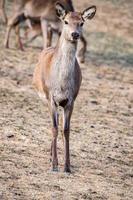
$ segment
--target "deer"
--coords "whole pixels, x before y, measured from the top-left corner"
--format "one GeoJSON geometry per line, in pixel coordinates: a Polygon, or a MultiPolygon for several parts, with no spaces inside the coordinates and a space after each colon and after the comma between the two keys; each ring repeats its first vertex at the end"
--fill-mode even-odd
{"type": "Polygon", "coordinates": [[[43,50],[40,55],[38,63],[35,68],[33,76],[33,85],[35,89],[43,101],[46,100],[49,110],[52,121],[52,132],[51,155],[51,167],[52,171],[58,171],[58,166],[57,143],[58,132],[59,112],[60,106],[63,110],[63,126],[64,148],[64,172],[71,173],[70,162],[69,142],[70,134],[70,122],[74,106],[74,103],[79,92],[80,87],[82,79],[81,69],[76,56],[77,47],[78,41],[83,30],[83,25],[88,18],[89,20],[93,18],[96,12],[96,6],[92,6],[87,8],[82,12],[71,11],[67,11],[63,5],[58,1],[55,5],[56,15],[61,21],[63,25],[62,32],[58,42],[55,47],[50,47],[43,50]]]}
{"type": "Polygon", "coordinates": [[[7,24],[5,23],[7,23],[7,18],[5,10],[5,0],[0,0],[0,15],[2,19],[3,23],[7,24]]]}
{"type": "MultiPolygon", "coordinates": [[[[60,21],[56,15],[56,11],[54,7],[54,3],[55,4],[57,0],[37,0],[39,1],[33,0],[14,0],[14,9],[13,16],[10,17],[7,24],[7,28],[5,38],[4,46],[9,49],[9,41],[10,33],[13,27],[16,27],[16,31],[19,48],[22,50],[24,50],[21,40],[20,35],[19,26],[20,22],[27,20],[28,22],[28,26],[29,26],[31,30],[35,32],[36,28],[34,29],[34,25],[31,25],[30,21],[38,21],[39,24],[40,22],[40,27],[43,37],[44,43],[43,47],[45,48],[49,46],[51,46],[52,36],[53,30],[57,32],[59,36],[60,35],[62,27],[60,21]]],[[[81,46],[78,53],[78,56],[81,62],[84,62],[85,58],[85,54],[87,46],[87,44],[86,40],[82,34],[81,33],[80,40],[81,46]]],[[[70,11],[74,11],[74,8],[71,0],[60,0],[60,1],[64,6],[66,10],[70,11]]]]}

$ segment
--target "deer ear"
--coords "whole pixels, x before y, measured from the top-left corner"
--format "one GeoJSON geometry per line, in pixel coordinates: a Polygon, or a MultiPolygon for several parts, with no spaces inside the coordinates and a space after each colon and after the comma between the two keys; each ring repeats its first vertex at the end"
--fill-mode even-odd
{"type": "Polygon", "coordinates": [[[66,16],[67,12],[64,7],[61,3],[58,2],[55,4],[56,14],[60,19],[62,19],[66,16]]]}
{"type": "Polygon", "coordinates": [[[96,6],[92,6],[88,8],[83,11],[82,16],[85,22],[86,19],[91,19],[95,16],[96,10],[96,6]]]}

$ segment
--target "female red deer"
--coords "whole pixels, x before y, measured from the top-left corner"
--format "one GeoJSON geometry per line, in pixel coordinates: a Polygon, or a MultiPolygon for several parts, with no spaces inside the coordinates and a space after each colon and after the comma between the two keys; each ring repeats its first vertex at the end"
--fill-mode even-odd
{"type": "Polygon", "coordinates": [[[78,12],[67,12],[62,4],[58,3],[56,5],[56,11],[57,15],[62,21],[63,25],[63,29],[59,40],[55,48],[52,47],[45,50],[41,53],[40,59],[36,68],[35,69],[33,79],[33,83],[38,93],[42,98],[46,98],[51,116],[52,120],[52,131],[53,137],[51,146],[52,166],[52,170],[58,170],[57,146],[58,126],[58,108],[60,105],[63,109],[64,114],[63,115],[63,130],[65,150],[65,155],[64,153],[65,158],[64,171],[66,172],[70,172],[70,166],[69,145],[70,121],[74,105],[74,102],[78,94],[81,83],[81,73],[79,65],[76,56],[77,42],[80,37],[82,33],[82,29],[84,22],[88,19],[92,19],[96,12],[96,7],[94,6],[85,9],[82,13],[78,12]]]}

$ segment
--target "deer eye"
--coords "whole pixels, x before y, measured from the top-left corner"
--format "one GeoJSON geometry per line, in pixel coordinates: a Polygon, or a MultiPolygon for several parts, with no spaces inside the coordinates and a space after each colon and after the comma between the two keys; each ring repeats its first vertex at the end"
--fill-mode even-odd
{"type": "Polygon", "coordinates": [[[82,27],[84,23],[82,23],[84,22],[80,23],[81,28],[82,27]]]}
{"type": "Polygon", "coordinates": [[[67,20],[66,22],[65,20],[65,24],[68,24],[67,20]]]}

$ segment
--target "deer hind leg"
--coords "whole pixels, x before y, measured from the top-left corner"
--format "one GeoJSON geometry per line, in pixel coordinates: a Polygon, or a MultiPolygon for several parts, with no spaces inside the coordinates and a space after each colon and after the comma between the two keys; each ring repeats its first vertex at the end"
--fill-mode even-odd
{"type": "Polygon", "coordinates": [[[64,168],[64,172],[71,172],[70,167],[70,158],[69,147],[69,143],[70,127],[70,122],[71,116],[73,109],[73,105],[69,106],[66,106],[64,109],[63,125],[64,142],[64,161],[65,159],[64,168]]]}
{"type": "Polygon", "coordinates": [[[8,20],[7,28],[6,33],[4,45],[6,48],[9,48],[9,39],[12,28],[17,26],[20,22],[25,20],[26,19],[23,13],[16,13],[12,18],[8,20]]]}
{"type": "Polygon", "coordinates": [[[24,51],[23,45],[21,40],[20,33],[20,29],[18,24],[15,28],[16,35],[16,39],[18,47],[20,50],[24,51]]]}
{"type": "Polygon", "coordinates": [[[1,0],[0,3],[0,14],[4,23],[6,24],[7,22],[7,17],[5,11],[5,0],[1,0]]]}
{"type": "Polygon", "coordinates": [[[51,155],[52,167],[52,171],[58,171],[58,164],[57,149],[57,144],[58,128],[58,115],[56,107],[55,106],[51,108],[50,109],[52,120],[52,126],[53,124],[52,129],[52,136],[51,151],[51,155]]]}
{"type": "Polygon", "coordinates": [[[85,62],[85,55],[87,47],[87,42],[83,35],[81,35],[80,40],[80,49],[78,51],[78,57],[80,62],[83,63],[85,62]]]}

